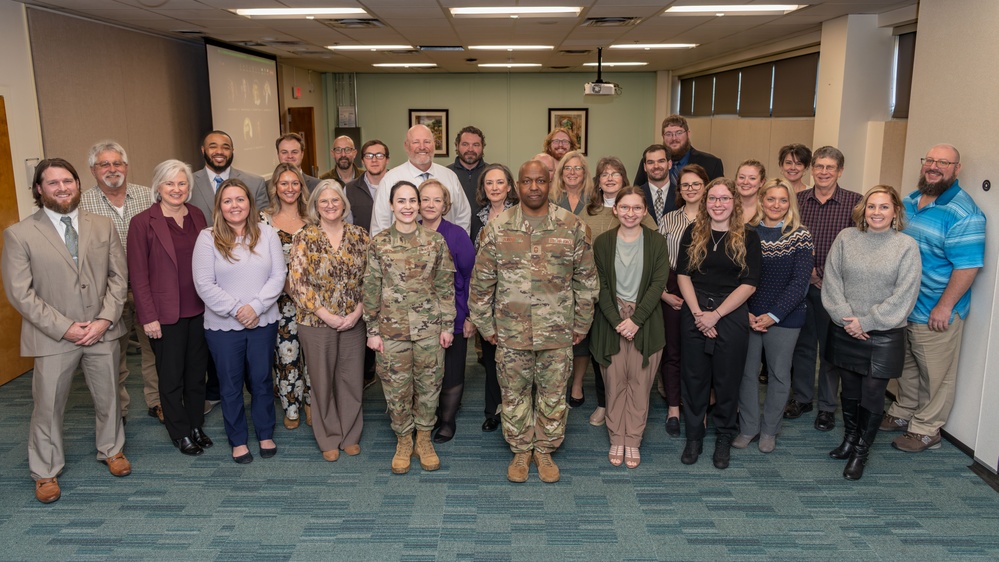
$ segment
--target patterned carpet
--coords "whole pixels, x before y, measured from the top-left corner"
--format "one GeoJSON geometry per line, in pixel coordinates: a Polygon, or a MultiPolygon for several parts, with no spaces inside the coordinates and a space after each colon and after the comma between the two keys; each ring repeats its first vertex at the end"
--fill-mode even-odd
{"type": "Polygon", "coordinates": [[[892,449],[882,434],[861,482],[848,482],[841,477],[843,462],[829,460],[825,453],[839,443],[841,429],[825,434],[812,429],[812,414],[786,424],[774,454],[762,455],[755,447],[734,451],[731,468],[720,472],[711,465],[712,438],[696,466],[678,462],[684,440],[669,438],[664,431],[665,405],[655,392],[640,468],[613,467],[606,461],[607,431],[586,423],[596,401],[588,378],[586,404],[570,413],[566,442],[555,457],[563,472],[558,484],[541,484],[533,467],[527,484],[511,484],[504,478],[510,455],[500,433],[482,433],[482,369],[472,359],[456,439],[437,448],[443,462],[441,471],[392,475],[388,469],[395,444],[378,384],[365,392],[365,428],[360,456],[324,462],[308,427],[275,430],[279,456],[243,466],[231,462],[218,409],[206,418],[206,431],[218,444],[200,457],[185,457],[173,448],[162,425],[146,415],[138,375],[128,381],[133,401],[125,450],[133,465],[133,475],[115,479],[94,459],[92,406],[82,376],[76,378],[66,417],[67,467],[60,479],[62,499],[48,506],[36,502],[26,460],[26,437],[31,408],[30,373],[0,388],[0,428],[8,438],[0,447],[0,560],[528,560],[999,560],[999,496],[968,469],[970,459],[946,441],[940,449],[912,456],[892,449]]]}

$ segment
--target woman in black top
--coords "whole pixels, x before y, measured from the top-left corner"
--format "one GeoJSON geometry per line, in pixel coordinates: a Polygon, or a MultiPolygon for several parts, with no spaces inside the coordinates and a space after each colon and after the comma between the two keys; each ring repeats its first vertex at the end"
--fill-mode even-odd
{"type": "Polygon", "coordinates": [[[741,377],[747,351],[749,330],[746,301],[755,291],[761,268],[761,245],[756,231],[744,227],[740,198],[733,181],[726,178],[718,178],[709,183],[699,207],[698,218],[682,235],[677,263],[678,283],[684,302],[681,314],[681,378],[687,442],[680,460],[685,464],[694,464],[703,448],[704,422],[711,387],[715,390],[716,401],[713,412],[717,438],[713,461],[716,468],[725,469],[729,463],[731,442],[738,432],[737,410],[741,377]]]}

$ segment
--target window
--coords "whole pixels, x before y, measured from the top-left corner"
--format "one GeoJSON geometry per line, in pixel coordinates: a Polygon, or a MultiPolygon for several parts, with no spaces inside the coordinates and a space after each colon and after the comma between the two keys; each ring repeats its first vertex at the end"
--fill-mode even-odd
{"type": "Polygon", "coordinates": [[[818,52],[680,80],[680,115],[695,116],[726,115],[738,115],[742,117],[812,117],[815,113],[816,84],[819,56],[818,52]]]}

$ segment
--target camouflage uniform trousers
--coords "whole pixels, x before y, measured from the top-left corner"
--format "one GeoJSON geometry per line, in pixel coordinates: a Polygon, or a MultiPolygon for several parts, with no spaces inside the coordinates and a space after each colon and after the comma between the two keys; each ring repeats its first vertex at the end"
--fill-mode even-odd
{"type": "Polygon", "coordinates": [[[514,453],[536,450],[543,453],[550,453],[556,450],[563,441],[568,407],[565,398],[566,386],[572,367],[572,346],[551,350],[515,350],[499,345],[496,356],[498,380],[501,389],[503,406],[501,417],[505,439],[514,453]]]}
{"type": "Polygon", "coordinates": [[[413,341],[403,341],[383,339],[384,352],[377,354],[377,373],[381,381],[389,411],[392,429],[398,436],[412,433],[414,429],[431,431],[436,421],[436,412],[444,371],[444,349],[440,346],[439,335],[413,341]]]}

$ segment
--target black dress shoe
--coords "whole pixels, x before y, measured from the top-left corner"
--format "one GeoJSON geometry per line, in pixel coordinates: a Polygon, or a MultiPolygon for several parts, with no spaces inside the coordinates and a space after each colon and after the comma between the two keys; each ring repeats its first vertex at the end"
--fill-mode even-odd
{"type": "Polygon", "coordinates": [[[260,447],[260,456],[265,459],[274,457],[277,453],[277,446],[270,448],[266,448],[260,447]]]}
{"type": "Polygon", "coordinates": [[[252,462],[253,458],[252,453],[248,452],[244,454],[239,456],[233,457],[233,461],[238,464],[248,464],[252,462]]]}
{"type": "Polygon", "coordinates": [[[194,456],[204,453],[203,448],[190,437],[184,437],[182,438],[173,440],[174,445],[184,454],[194,456]]]}
{"type": "Polygon", "coordinates": [[[680,423],[678,417],[669,417],[666,421],[666,431],[669,436],[674,437],[679,437],[681,433],[680,423]]]}
{"type": "Polygon", "coordinates": [[[811,403],[802,403],[792,399],[785,408],[783,416],[786,419],[796,419],[805,413],[812,411],[813,407],[811,403]]]}
{"type": "Polygon", "coordinates": [[[199,445],[203,448],[209,448],[213,446],[213,441],[203,432],[202,428],[194,428],[191,433],[191,438],[199,445]]]}
{"type": "Polygon", "coordinates": [[[582,406],[585,401],[585,395],[581,396],[580,398],[576,398],[572,397],[570,393],[567,397],[567,401],[568,405],[572,408],[576,408],[582,406]]]}
{"type": "Polygon", "coordinates": [[[483,432],[494,432],[499,428],[500,424],[500,419],[491,417],[486,418],[481,427],[483,432]]]}
{"type": "Polygon", "coordinates": [[[731,448],[732,436],[727,434],[722,434],[717,437],[715,449],[713,456],[713,463],[716,468],[721,469],[726,469],[729,465],[731,453],[731,448]]]}
{"type": "Polygon", "coordinates": [[[681,462],[686,465],[691,465],[696,463],[703,449],[703,439],[688,439],[681,457],[681,462]]]}
{"type": "Polygon", "coordinates": [[[433,438],[433,442],[439,444],[448,442],[454,438],[456,428],[455,428],[453,424],[442,423],[437,429],[433,438]]]}
{"type": "Polygon", "coordinates": [[[822,431],[830,431],[835,428],[834,412],[820,411],[817,415],[814,425],[815,429],[822,431]]]}

